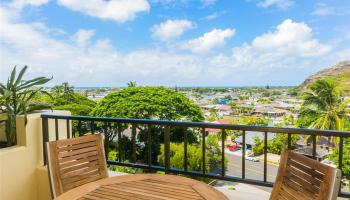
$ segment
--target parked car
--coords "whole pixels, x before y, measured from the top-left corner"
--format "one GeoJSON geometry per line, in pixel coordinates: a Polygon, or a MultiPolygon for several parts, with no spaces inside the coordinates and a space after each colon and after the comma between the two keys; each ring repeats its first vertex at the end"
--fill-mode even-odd
{"type": "Polygon", "coordinates": [[[251,161],[255,162],[259,162],[259,159],[257,157],[253,156],[248,156],[246,157],[245,158],[245,159],[251,161]]]}
{"type": "Polygon", "coordinates": [[[231,144],[233,145],[228,146],[229,151],[236,151],[242,148],[240,146],[236,144],[231,144]]]}

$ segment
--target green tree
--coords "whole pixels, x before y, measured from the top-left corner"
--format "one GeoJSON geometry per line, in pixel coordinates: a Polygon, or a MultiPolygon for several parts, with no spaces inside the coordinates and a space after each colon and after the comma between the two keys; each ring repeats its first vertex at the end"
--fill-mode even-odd
{"type": "MultiPolygon", "coordinates": [[[[221,157],[220,150],[217,146],[211,146],[207,144],[207,149],[205,158],[207,163],[206,167],[206,171],[210,173],[221,173],[221,157]]],[[[200,145],[187,145],[188,158],[188,170],[193,171],[202,171],[202,151],[200,145]]],[[[184,143],[170,143],[170,162],[171,168],[184,169],[184,143]]],[[[164,166],[164,147],[162,144],[161,148],[161,152],[158,158],[158,163],[162,166],[164,166]]],[[[227,165],[227,160],[225,160],[225,168],[227,165]]],[[[213,136],[211,139],[216,140],[213,136]]]]}
{"type": "Polygon", "coordinates": [[[53,109],[58,110],[68,110],[74,115],[88,116],[93,109],[96,105],[96,102],[93,101],[89,99],[85,96],[78,93],[74,92],[73,87],[71,86],[66,82],[59,85],[54,86],[51,90],[51,96],[43,95],[37,97],[35,101],[42,102],[43,102],[51,105],[53,109]]]}
{"type": "Polygon", "coordinates": [[[295,97],[300,95],[300,88],[296,87],[293,88],[288,91],[288,93],[290,96],[294,96],[295,97]]]}
{"type": "MultiPolygon", "coordinates": [[[[170,89],[162,87],[129,87],[122,90],[110,93],[100,101],[90,115],[101,117],[130,118],[164,120],[196,121],[202,121],[204,118],[200,109],[197,105],[192,104],[191,101],[182,94],[170,89]]],[[[163,135],[161,127],[152,126],[152,158],[155,160],[160,152],[160,145],[163,140],[163,135]]],[[[139,132],[138,137],[139,143],[147,144],[147,127],[138,124],[137,128],[139,132]]],[[[145,146],[140,146],[139,154],[140,158],[145,160],[147,154],[145,146]]],[[[179,138],[172,133],[180,130],[170,129],[171,138],[179,138]]],[[[109,136],[114,138],[118,131],[114,128],[114,133],[109,136]]],[[[195,136],[188,135],[188,139],[195,137],[195,136]]]]}
{"type": "Polygon", "coordinates": [[[110,93],[99,102],[91,114],[94,116],[106,117],[127,118],[150,119],[192,121],[202,121],[204,118],[199,107],[191,103],[191,101],[182,94],[176,92],[170,89],[159,87],[130,87],[122,90],[110,93]]]}
{"type": "Polygon", "coordinates": [[[309,128],[315,128],[329,130],[344,130],[344,122],[346,119],[345,110],[345,106],[341,101],[342,97],[341,92],[338,87],[337,83],[330,79],[322,79],[318,80],[309,86],[310,92],[304,92],[304,102],[302,108],[301,117],[305,116],[310,117],[316,119],[309,124],[309,128]]]}
{"type": "Polygon", "coordinates": [[[209,121],[214,121],[219,119],[220,118],[218,112],[215,108],[210,108],[209,111],[210,114],[208,118],[209,121]]]}
{"type": "Polygon", "coordinates": [[[136,86],[136,81],[131,81],[127,83],[127,87],[136,87],[137,85],[136,86]]]}
{"type": "Polygon", "coordinates": [[[268,125],[268,121],[265,119],[261,117],[251,116],[247,117],[245,117],[242,122],[244,125],[255,126],[266,126],[268,125]]]}
{"type": "MultiPolygon", "coordinates": [[[[350,139],[345,139],[344,142],[343,151],[342,170],[342,174],[343,178],[350,179],[350,139]]],[[[328,157],[336,164],[334,165],[338,165],[339,153],[339,148],[335,148],[332,154],[328,155],[328,157]]]]}
{"type": "MultiPolygon", "coordinates": [[[[288,148],[288,136],[287,134],[277,133],[273,139],[268,141],[267,146],[267,151],[268,153],[279,154],[283,151],[281,150],[288,148]]],[[[259,155],[263,154],[264,148],[264,141],[259,138],[260,137],[254,137],[255,145],[252,149],[255,155],[259,155]]],[[[300,137],[299,135],[293,135],[295,134],[291,135],[291,149],[295,149],[297,146],[297,141],[298,141],[300,137]]]]}
{"type": "Polygon", "coordinates": [[[45,108],[49,106],[44,104],[33,102],[34,97],[41,93],[46,93],[42,87],[36,87],[44,84],[51,80],[51,78],[42,77],[38,77],[30,80],[24,81],[23,78],[28,66],[24,66],[21,70],[17,76],[16,68],[15,66],[10,75],[6,84],[0,83],[0,108],[5,107],[4,111],[7,115],[5,122],[5,132],[8,146],[16,145],[16,115],[25,115],[26,118],[27,113],[45,108]]]}

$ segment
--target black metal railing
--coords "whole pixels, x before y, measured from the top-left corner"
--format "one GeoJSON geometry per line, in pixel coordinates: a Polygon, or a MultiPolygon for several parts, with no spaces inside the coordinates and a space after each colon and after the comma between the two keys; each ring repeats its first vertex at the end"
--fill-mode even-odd
{"type": "MultiPolygon", "coordinates": [[[[267,162],[268,134],[272,133],[277,134],[287,134],[287,148],[291,150],[292,135],[306,135],[311,136],[312,146],[312,153],[311,157],[316,158],[316,147],[317,137],[322,136],[339,138],[338,168],[343,169],[343,154],[344,138],[350,138],[350,131],[345,131],[323,130],[270,127],[252,126],[225,124],[219,124],[199,122],[187,122],[140,119],[107,118],[80,116],[69,116],[42,114],[43,142],[43,152],[44,164],[46,164],[46,147],[45,143],[49,141],[49,129],[54,131],[54,140],[65,139],[60,137],[59,128],[59,121],[66,120],[66,138],[84,135],[83,125],[90,127],[84,131],[93,134],[98,132],[107,134],[108,128],[112,124],[119,124],[116,137],[118,156],[117,160],[107,160],[107,164],[152,170],[163,171],[166,173],[185,174],[197,177],[202,177],[239,182],[263,186],[273,187],[273,182],[267,180],[267,162]],[[184,164],[183,169],[172,168],[170,161],[170,127],[187,128],[194,128],[200,130],[202,158],[201,165],[202,171],[193,171],[188,169],[188,136],[186,131],[183,132],[184,154],[184,164]],[[263,142],[264,146],[263,151],[264,156],[263,167],[263,175],[262,180],[258,180],[246,178],[246,136],[249,131],[260,132],[263,134],[263,142]],[[242,157],[241,161],[242,171],[241,177],[227,175],[224,163],[225,161],[225,140],[227,131],[240,131],[242,138],[242,157]],[[221,133],[221,147],[220,151],[221,165],[220,173],[215,173],[207,172],[206,167],[206,136],[207,134],[206,129],[218,129],[221,133]],[[164,136],[163,140],[164,148],[164,166],[156,165],[152,162],[152,150],[151,146],[152,140],[151,128],[155,126],[160,127],[164,136]],[[145,149],[147,149],[147,159],[142,164],[136,161],[136,131],[138,124],[147,128],[147,135],[145,145],[145,149]],[[131,126],[131,158],[129,162],[125,161],[121,158],[121,144],[122,132],[121,125],[127,125],[131,126]],[[54,121],[54,129],[50,129],[49,124],[49,119],[54,121]],[[73,126],[72,122],[75,122],[76,133],[72,133],[73,126]]],[[[349,192],[340,191],[339,196],[350,198],[349,192]]]]}

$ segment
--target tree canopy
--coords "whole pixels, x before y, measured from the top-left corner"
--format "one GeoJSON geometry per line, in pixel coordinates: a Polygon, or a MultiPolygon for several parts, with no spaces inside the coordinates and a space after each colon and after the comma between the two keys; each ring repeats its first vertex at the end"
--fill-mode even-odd
{"type": "Polygon", "coordinates": [[[330,79],[322,79],[318,80],[309,86],[310,91],[304,93],[304,102],[301,113],[299,124],[305,125],[305,119],[309,124],[309,128],[314,128],[330,130],[343,130],[346,117],[345,113],[346,103],[341,101],[342,95],[336,82],[330,79]]]}
{"type": "Polygon", "coordinates": [[[39,97],[36,98],[36,101],[40,102],[44,102],[50,104],[53,109],[58,110],[68,110],[74,115],[79,115],[86,116],[90,114],[90,113],[96,105],[96,102],[93,101],[82,95],[78,93],[74,92],[73,87],[71,86],[66,82],[59,85],[54,86],[50,92],[51,96],[43,95],[39,97]]]}
{"type": "Polygon", "coordinates": [[[161,87],[140,87],[134,86],[118,91],[110,93],[101,100],[91,114],[94,116],[105,117],[128,118],[150,119],[169,120],[181,120],[200,121],[205,120],[199,107],[195,105],[187,98],[184,95],[167,88],[161,87]]]}

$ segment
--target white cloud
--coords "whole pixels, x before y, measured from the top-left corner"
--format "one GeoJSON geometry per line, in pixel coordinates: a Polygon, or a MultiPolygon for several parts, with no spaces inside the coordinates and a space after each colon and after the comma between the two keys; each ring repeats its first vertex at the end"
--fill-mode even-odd
{"type": "Polygon", "coordinates": [[[312,13],[311,14],[316,16],[323,17],[333,15],[343,16],[344,15],[349,15],[350,13],[349,7],[343,6],[331,6],[324,3],[317,3],[312,13]]]}
{"type": "Polygon", "coordinates": [[[48,0],[14,0],[9,4],[12,6],[16,8],[21,8],[28,5],[33,6],[40,6],[48,3],[50,1],[48,0]]]}
{"type": "MultiPolygon", "coordinates": [[[[26,78],[31,78],[39,76],[55,76],[50,85],[68,81],[75,86],[122,86],[130,80],[136,80],[138,84],[178,86],[209,85],[217,86],[222,85],[242,85],[295,84],[304,79],[306,70],[314,66],[327,66],[349,57],[350,46],[338,52],[334,51],[322,54],[318,53],[311,56],[309,51],[301,50],[297,47],[290,48],[292,41],[298,43],[302,41],[307,44],[311,41],[317,41],[312,35],[306,24],[291,21],[285,24],[297,25],[288,30],[302,33],[310,36],[294,36],[286,37],[294,39],[278,39],[284,32],[281,24],[273,31],[257,37],[251,42],[232,48],[232,52],[219,54],[193,54],[189,52],[176,49],[158,48],[147,48],[140,50],[132,50],[125,52],[120,52],[108,38],[99,38],[94,35],[94,31],[81,29],[71,35],[64,33],[58,39],[51,30],[55,27],[48,27],[44,24],[26,23],[17,16],[19,12],[0,7],[0,82],[5,81],[13,66],[29,65],[29,69],[26,78]],[[272,43],[271,46],[265,46],[258,42],[263,39],[272,43]]],[[[314,47],[316,52],[324,44],[317,42],[318,46],[314,47]]]]}
{"type": "Polygon", "coordinates": [[[216,3],[216,0],[201,0],[201,1],[204,6],[208,6],[213,5],[216,3]]]}
{"type": "Polygon", "coordinates": [[[294,0],[261,0],[258,4],[258,6],[265,8],[273,7],[273,6],[277,7],[277,8],[282,10],[286,10],[291,7],[294,3],[294,0]]]}
{"type": "Polygon", "coordinates": [[[209,20],[213,20],[221,16],[226,14],[228,12],[226,11],[217,11],[219,12],[215,12],[211,14],[206,16],[203,18],[201,19],[209,20]]]}
{"type": "Polygon", "coordinates": [[[327,16],[333,14],[334,14],[334,12],[333,8],[326,5],[327,4],[320,3],[318,4],[317,4],[313,12],[312,11],[312,15],[321,16],[327,16]]]}
{"type": "Polygon", "coordinates": [[[81,46],[83,46],[87,45],[90,40],[94,34],[95,33],[94,30],[87,30],[82,29],[78,30],[72,37],[72,40],[77,44],[81,46]]]}
{"type": "MultiPolygon", "coordinates": [[[[193,0],[151,0],[151,2],[155,4],[159,4],[167,8],[176,7],[185,7],[189,5],[189,3],[193,2],[193,0]]],[[[200,2],[205,8],[205,6],[209,6],[213,5],[218,1],[216,0],[200,0],[200,2]]]]}
{"type": "Polygon", "coordinates": [[[163,41],[167,41],[178,37],[182,35],[186,30],[193,28],[193,26],[194,26],[192,22],[188,20],[167,20],[167,21],[157,25],[152,26],[151,30],[152,34],[153,37],[163,41]]]}
{"type": "Polygon", "coordinates": [[[211,49],[219,47],[224,45],[227,39],[228,39],[235,35],[235,29],[224,29],[226,30],[218,29],[214,29],[211,31],[206,33],[202,36],[198,38],[188,41],[185,45],[184,43],[184,48],[190,49],[192,52],[197,53],[202,53],[209,52],[211,49]]]}
{"type": "Polygon", "coordinates": [[[300,55],[304,57],[309,57],[323,55],[331,50],[331,47],[328,45],[319,43],[317,40],[312,38],[312,29],[304,23],[299,23],[295,22],[290,19],[288,19],[279,24],[273,32],[267,33],[257,37],[253,40],[252,45],[255,48],[262,50],[269,50],[273,49],[280,52],[293,53],[300,55]]]}
{"type": "Polygon", "coordinates": [[[111,0],[107,1],[103,0],[84,0],[83,2],[80,0],[57,0],[58,4],[68,8],[74,11],[77,11],[93,17],[96,17],[102,19],[109,20],[113,20],[117,22],[124,22],[129,21],[134,19],[137,13],[144,12],[150,12],[150,6],[147,0],[111,0]]]}

